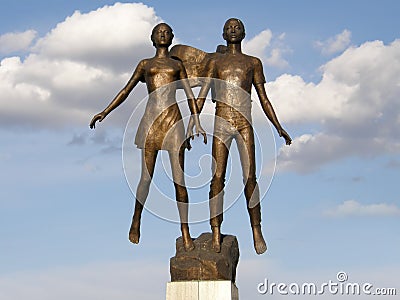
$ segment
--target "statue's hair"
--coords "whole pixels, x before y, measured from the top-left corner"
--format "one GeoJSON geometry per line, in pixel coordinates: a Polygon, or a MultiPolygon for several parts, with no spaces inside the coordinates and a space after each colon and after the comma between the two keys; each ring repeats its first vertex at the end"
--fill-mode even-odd
{"type": "Polygon", "coordinates": [[[174,37],[172,28],[171,27],[171,26],[165,23],[160,23],[156,25],[152,30],[151,37],[151,41],[153,42],[153,46],[155,46],[154,39],[154,34],[155,34],[157,29],[161,26],[165,26],[169,28],[171,32],[172,36],[172,38],[174,37]]]}

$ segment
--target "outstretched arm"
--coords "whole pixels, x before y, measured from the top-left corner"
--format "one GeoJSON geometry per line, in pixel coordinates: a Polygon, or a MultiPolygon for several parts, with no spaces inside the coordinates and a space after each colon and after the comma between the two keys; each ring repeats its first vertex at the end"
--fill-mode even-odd
{"type": "Polygon", "coordinates": [[[95,124],[97,120],[98,121],[101,122],[105,117],[122,103],[126,100],[130,93],[140,80],[142,77],[142,66],[143,62],[140,62],[138,66],[130,79],[125,86],[115,97],[107,107],[101,112],[95,115],[92,119],[89,125],[91,129],[95,128],[95,124]]]}
{"type": "Polygon", "coordinates": [[[254,85],[258,96],[260,100],[262,108],[265,114],[272,124],[273,124],[277,131],[279,135],[285,139],[286,145],[290,145],[292,140],[291,139],[289,135],[282,127],[279,122],[271,103],[270,102],[268,98],[265,90],[264,83],[259,83],[254,85]]]}

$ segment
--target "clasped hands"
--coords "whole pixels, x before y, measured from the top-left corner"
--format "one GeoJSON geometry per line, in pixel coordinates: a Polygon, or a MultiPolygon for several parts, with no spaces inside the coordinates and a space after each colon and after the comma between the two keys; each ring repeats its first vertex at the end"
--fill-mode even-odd
{"type": "Polygon", "coordinates": [[[186,136],[186,147],[189,151],[192,148],[190,142],[191,138],[193,140],[194,138],[193,129],[195,126],[196,130],[196,136],[199,136],[200,133],[203,137],[203,140],[206,145],[207,143],[207,135],[204,129],[201,127],[198,114],[194,114],[190,116],[190,118],[187,129],[186,136]]]}

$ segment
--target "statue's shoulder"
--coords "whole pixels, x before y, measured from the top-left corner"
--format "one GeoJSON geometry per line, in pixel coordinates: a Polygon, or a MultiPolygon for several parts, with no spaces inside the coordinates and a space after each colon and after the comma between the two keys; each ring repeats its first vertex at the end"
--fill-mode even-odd
{"type": "Polygon", "coordinates": [[[246,54],[243,54],[244,56],[248,58],[248,60],[252,62],[255,65],[262,65],[262,64],[261,60],[257,57],[246,54]]]}
{"type": "Polygon", "coordinates": [[[144,58],[146,59],[141,59],[143,60],[139,61],[138,66],[138,68],[145,68],[152,59],[153,58],[144,58]]]}

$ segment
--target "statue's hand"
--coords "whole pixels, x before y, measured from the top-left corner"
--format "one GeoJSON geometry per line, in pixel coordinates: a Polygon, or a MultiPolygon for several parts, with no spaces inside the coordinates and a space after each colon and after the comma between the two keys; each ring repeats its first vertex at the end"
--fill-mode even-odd
{"type": "Polygon", "coordinates": [[[190,138],[186,138],[186,140],[184,142],[184,148],[185,148],[189,151],[190,151],[192,147],[190,142],[190,138]]]}
{"type": "Polygon", "coordinates": [[[90,126],[91,129],[94,129],[95,128],[95,124],[97,120],[98,121],[101,122],[106,116],[107,115],[103,112],[96,114],[92,119],[89,126],[90,126]]]}
{"type": "Polygon", "coordinates": [[[278,130],[279,136],[284,138],[286,143],[286,145],[290,145],[292,141],[292,140],[288,133],[282,128],[278,130]]]}
{"type": "Polygon", "coordinates": [[[207,136],[206,131],[202,128],[200,124],[199,123],[196,127],[196,135],[198,136],[200,133],[203,137],[203,140],[204,144],[207,144],[207,136]]]}
{"type": "Polygon", "coordinates": [[[185,147],[186,148],[190,151],[192,147],[191,148],[190,140],[193,139],[194,139],[193,133],[194,121],[192,115],[189,120],[189,121],[186,134],[185,147]]]}
{"type": "Polygon", "coordinates": [[[190,118],[187,129],[186,136],[186,147],[189,151],[191,148],[190,142],[191,138],[193,141],[194,137],[193,128],[196,127],[196,136],[199,136],[200,133],[203,137],[203,140],[206,145],[207,143],[207,136],[205,131],[201,126],[197,115],[195,116],[192,115],[190,118]]]}

